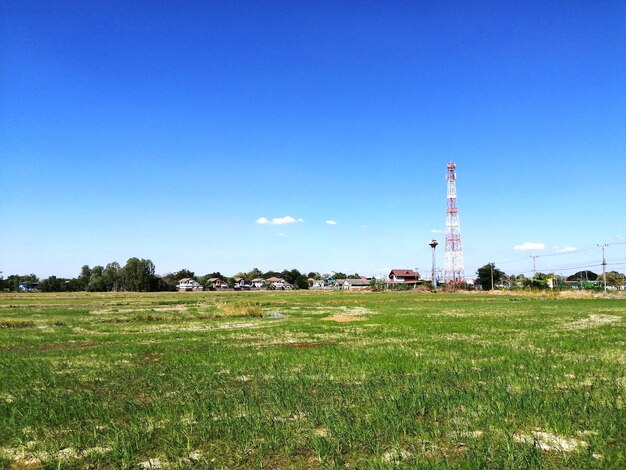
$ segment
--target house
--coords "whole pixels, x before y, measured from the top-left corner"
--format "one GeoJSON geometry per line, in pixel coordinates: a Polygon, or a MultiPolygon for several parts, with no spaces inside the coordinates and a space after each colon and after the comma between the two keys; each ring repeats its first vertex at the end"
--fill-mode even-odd
{"type": "Polygon", "coordinates": [[[359,278],[350,278],[342,280],[339,285],[341,289],[346,290],[359,290],[368,289],[370,286],[370,280],[364,277],[359,278]]]}
{"type": "Polygon", "coordinates": [[[313,285],[310,287],[313,289],[336,289],[340,288],[338,285],[339,283],[344,281],[346,279],[335,279],[330,275],[325,275],[322,279],[314,280],[313,285]]]}
{"type": "Polygon", "coordinates": [[[265,284],[266,286],[266,280],[262,278],[256,278],[251,280],[251,287],[257,289],[261,289],[265,284]]]}
{"type": "Polygon", "coordinates": [[[245,279],[237,277],[238,278],[234,278],[234,283],[233,287],[236,289],[250,289],[251,285],[246,282],[245,279]]]}
{"type": "Polygon", "coordinates": [[[204,287],[199,283],[191,278],[183,278],[177,284],[176,288],[179,292],[190,291],[203,291],[204,287]]]}
{"type": "Polygon", "coordinates": [[[281,290],[292,289],[292,286],[283,279],[281,278],[275,277],[271,277],[265,280],[267,281],[265,282],[269,283],[271,289],[277,289],[281,290]]]}
{"type": "Polygon", "coordinates": [[[228,283],[225,281],[219,278],[210,278],[208,281],[210,290],[211,289],[224,289],[228,288],[228,283]]]}
{"type": "Polygon", "coordinates": [[[417,272],[410,269],[392,269],[389,276],[390,283],[397,284],[415,284],[420,283],[420,274],[417,272]]]}

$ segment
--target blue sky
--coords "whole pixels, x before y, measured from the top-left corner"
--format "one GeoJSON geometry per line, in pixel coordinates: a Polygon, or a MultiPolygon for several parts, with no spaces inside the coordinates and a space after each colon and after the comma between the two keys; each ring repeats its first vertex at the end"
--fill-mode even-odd
{"type": "MultiPolygon", "coordinates": [[[[252,268],[380,274],[392,267],[430,268],[429,240],[435,236],[443,246],[446,208],[445,164],[457,162],[458,200],[467,276],[491,260],[508,273],[531,272],[531,254],[539,255],[536,269],[570,272],[600,263],[599,243],[607,243],[608,268],[626,272],[626,58],[626,4],[617,1],[455,2],[314,1],[80,2],[4,1],[0,17],[0,272],[76,276],[83,264],[123,263],[132,256],[152,259],[161,274],[186,267],[200,274],[218,270],[227,275],[252,268]],[[260,218],[292,221],[284,224],[257,223],[260,218]]],[[[443,249],[439,249],[438,263],[443,266],[443,249]]]]}

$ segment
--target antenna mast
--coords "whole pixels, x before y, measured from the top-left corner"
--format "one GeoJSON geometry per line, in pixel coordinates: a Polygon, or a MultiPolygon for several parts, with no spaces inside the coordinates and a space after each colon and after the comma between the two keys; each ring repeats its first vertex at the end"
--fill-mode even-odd
{"type": "Polygon", "coordinates": [[[448,163],[447,168],[447,205],[446,228],[445,255],[445,284],[454,286],[465,283],[465,279],[463,255],[460,232],[460,224],[458,215],[457,200],[455,163],[448,163]]]}

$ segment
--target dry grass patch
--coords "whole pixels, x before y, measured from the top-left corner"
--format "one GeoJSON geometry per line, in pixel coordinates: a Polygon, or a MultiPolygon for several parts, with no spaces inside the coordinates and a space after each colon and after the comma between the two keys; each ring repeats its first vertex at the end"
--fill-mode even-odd
{"type": "Polygon", "coordinates": [[[621,317],[613,315],[595,314],[586,318],[564,325],[563,329],[574,330],[585,329],[597,327],[621,321],[621,317]]]}
{"type": "Polygon", "coordinates": [[[241,304],[223,304],[219,305],[219,309],[223,312],[224,316],[229,317],[262,317],[262,312],[260,307],[255,305],[241,304]]]}
{"type": "Polygon", "coordinates": [[[578,450],[580,448],[584,448],[588,447],[588,442],[581,440],[572,438],[568,438],[554,434],[538,430],[534,430],[531,434],[513,434],[513,440],[523,444],[531,444],[543,450],[548,451],[571,452],[578,450]]]}
{"type": "Polygon", "coordinates": [[[31,328],[35,327],[35,323],[31,321],[25,320],[18,320],[9,319],[5,320],[0,320],[0,328],[10,328],[14,329],[27,328],[31,328]]]}
{"type": "Polygon", "coordinates": [[[276,345],[276,346],[280,347],[300,349],[319,348],[319,347],[332,346],[336,345],[338,343],[330,342],[287,342],[289,343],[284,343],[276,345]]]}

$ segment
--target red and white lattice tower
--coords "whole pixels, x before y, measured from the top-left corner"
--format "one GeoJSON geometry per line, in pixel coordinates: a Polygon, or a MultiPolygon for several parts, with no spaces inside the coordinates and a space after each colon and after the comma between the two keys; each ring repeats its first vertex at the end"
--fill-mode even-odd
{"type": "Polygon", "coordinates": [[[457,200],[455,163],[449,163],[447,166],[447,205],[446,228],[445,257],[445,272],[444,277],[447,285],[454,285],[464,283],[465,279],[463,255],[460,232],[460,224],[458,215],[457,200]]]}

